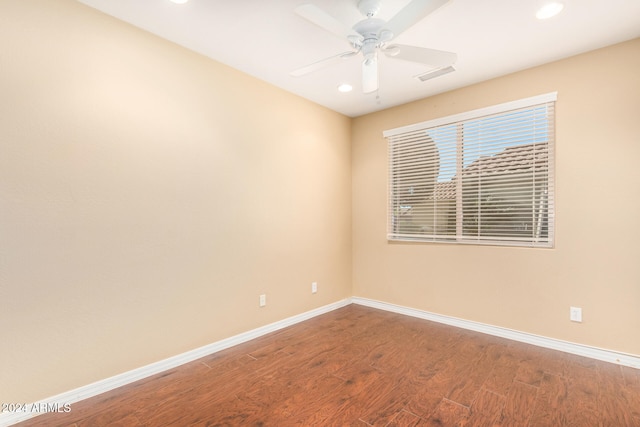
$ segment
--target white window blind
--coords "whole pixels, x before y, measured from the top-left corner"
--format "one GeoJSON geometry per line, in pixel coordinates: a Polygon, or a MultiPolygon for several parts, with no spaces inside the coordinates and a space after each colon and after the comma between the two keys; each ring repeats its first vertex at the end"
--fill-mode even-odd
{"type": "Polygon", "coordinates": [[[551,93],[391,130],[383,132],[388,141],[389,169],[388,239],[397,240],[553,247],[554,229],[554,107],[557,93],[551,93]]]}

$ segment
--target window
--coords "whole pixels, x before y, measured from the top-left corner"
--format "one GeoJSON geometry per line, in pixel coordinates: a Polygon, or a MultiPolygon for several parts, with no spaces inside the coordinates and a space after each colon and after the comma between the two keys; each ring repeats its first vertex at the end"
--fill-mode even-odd
{"type": "Polygon", "coordinates": [[[386,131],[389,153],[389,183],[388,238],[392,240],[412,240],[419,241],[552,247],[554,230],[554,107],[557,93],[552,93],[386,131]]]}

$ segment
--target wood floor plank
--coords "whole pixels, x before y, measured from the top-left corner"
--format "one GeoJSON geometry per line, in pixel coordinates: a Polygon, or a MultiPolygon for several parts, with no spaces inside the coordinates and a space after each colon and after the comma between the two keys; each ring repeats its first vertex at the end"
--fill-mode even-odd
{"type": "Polygon", "coordinates": [[[294,424],[309,425],[326,425],[326,421],[336,414],[347,402],[349,402],[354,394],[354,390],[344,380],[334,376],[330,375],[321,378],[306,387],[299,389],[292,393],[282,404],[282,411],[291,415],[294,424]]]}
{"type": "Polygon", "coordinates": [[[516,423],[518,425],[527,426],[533,413],[536,403],[536,399],[538,392],[538,387],[532,386],[515,380],[510,391],[505,400],[505,403],[501,419],[516,423]]]}
{"type": "Polygon", "coordinates": [[[153,427],[202,425],[215,426],[498,426],[536,427],[541,426],[640,426],[640,371],[555,351],[357,305],[350,305],[86,400],[71,405],[71,412],[46,414],[18,424],[22,426],[149,426],[153,427]]]}
{"type": "Polygon", "coordinates": [[[444,398],[438,406],[435,411],[430,417],[426,419],[426,426],[462,426],[466,425],[469,417],[469,410],[470,409],[444,398]]]}
{"type": "Polygon", "coordinates": [[[347,367],[334,375],[344,379],[346,383],[353,386],[353,393],[350,400],[359,408],[358,418],[371,425],[385,425],[392,419],[394,415],[405,407],[409,399],[405,390],[399,387],[398,379],[388,375],[363,361],[347,367]],[[370,392],[375,389],[375,393],[370,392]]]}
{"type": "Polygon", "coordinates": [[[543,376],[537,396],[535,409],[530,421],[530,426],[563,426],[568,425],[569,419],[567,412],[567,401],[569,393],[569,380],[565,377],[554,374],[546,374],[543,376]]]}
{"type": "Polygon", "coordinates": [[[426,421],[416,415],[409,412],[403,410],[398,413],[393,419],[392,421],[387,424],[387,427],[421,427],[427,425],[426,421]]]}
{"type": "Polygon", "coordinates": [[[115,415],[111,412],[102,412],[104,413],[97,414],[75,424],[78,427],[89,427],[99,425],[106,425],[116,427],[142,427],[144,426],[134,414],[125,414],[121,417],[115,415]]]}
{"type": "Polygon", "coordinates": [[[511,386],[518,372],[520,359],[518,358],[516,353],[511,350],[508,346],[505,350],[505,347],[491,347],[491,351],[494,351],[498,353],[497,359],[493,365],[487,378],[483,385],[484,388],[504,396],[508,394],[511,386]]]}
{"type": "Polygon", "coordinates": [[[638,389],[634,389],[628,386],[626,386],[622,391],[626,402],[629,402],[629,406],[625,410],[631,413],[633,417],[640,419],[640,392],[638,389]]]}
{"type": "Polygon", "coordinates": [[[414,392],[409,393],[411,397],[405,408],[409,412],[417,415],[423,418],[427,417],[434,413],[436,409],[444,397],[442,392],[427,387],[414,392]]]}
{"type": "Polygon", "coordinates": [[[604,418],[609,420],[608,425],[631,426],[637,425],[634,419],[634,410],[635,402],[627,400],[630,396],[625,379],[619,366],[601,362],[598,366],[598,393],[597,400],[599,413],[604,414],[604,418]]]}
{"type": "Polygon", "coordinates": [[[544,375],[544,371],[542,367],[536,363],[536,361],[531,359],[522,360],[519,364],[519,368],[516,374],[515,380],[532,386],[539,387],[541,382],[544,375]]]}
{"type": "Polygon", "coordinates": [[[487,351],[487,348],[479,343],[477,343],[467,358],[472,361],[466,370],[461,369],[452,385],[451,390],[445,395],[448,399],[467,407],[470,407],[473,402],[492,371],[495,364],[495,360],[493,356],[493,352],[487,351]]]}
{"type": "Polygon", "coordinates": [[[478,395],[472,404],[470,410],[470,416],[467,423],[471,426],[488,426],[486,427],[498,425],[498,423],[503,414],[506,398],[485,388],[483,388],[478,395]]]}
{"type": "Polygon", "coordinates": [[[590,419],[596,418],[600,415],[606,415],[599,412],[598,397],[600,384],[597,380],[598,376],[594,369],[581,364],[576,364],[573,372],[569,379],[569,394],[568,398],[569,406],[572,418],[578,419],[584,419],[586,423],[590,419]]]}
{"type": "Polygon", "coordinates": [[[396,381],[388,381],[381,387],[379,382],[376,386],[376,395],[372,397],[371,393],[361,393],[357,399],[363,402],[363,411],[360,419],[373,426],[385,426],[394,418],[396,414],[406,407],[410,399],[406,391],[396,385],[396,381]]]}
{"type": "Polygon", "coordinates": [[[620,366],[622,375],[625,381],[626,385],[632,388],[636,388],[640,389],[640,370],[629,367],[624,366],[620,366]]]}

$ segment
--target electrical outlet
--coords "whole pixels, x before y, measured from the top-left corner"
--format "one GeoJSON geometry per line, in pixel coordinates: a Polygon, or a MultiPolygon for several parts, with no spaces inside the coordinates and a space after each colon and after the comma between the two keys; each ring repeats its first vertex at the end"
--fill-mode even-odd
{"type": "Polygon", "coordinates": [[[317,294],[317,282],[312,282],[311,287],[311,292],[315,294],[316,292],[317,294]]]}
{"type": "Polygon", "coordinates": [[[576,322],[582,322],[582,309],[579,307],[570,307],[570,320],[576,322]]]}
{"type": "Polygon", "coordinates": [[[266,306],[266,294],[261,294],[259,298],[259,303],[260,307],[262,307],[266,306]]]}

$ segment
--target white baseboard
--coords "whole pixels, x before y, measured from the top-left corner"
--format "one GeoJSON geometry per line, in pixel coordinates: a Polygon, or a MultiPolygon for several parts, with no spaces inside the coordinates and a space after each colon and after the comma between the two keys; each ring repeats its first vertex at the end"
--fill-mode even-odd
{"type": "Polygon", "coordinates": [[[457,327],[513,340],[534,345],[603,361],[640,369],[640,357],[633,355],[569,342],[527,333],[491,325],[438,314],[374,300],[358,297],[352,297],[352,303],[361,305],[432,321],[457,327]]]}
{"type": "MultiPolygon", "coordinates": [[[[351,304],[351,298],[343,300],[276,322],[252,330],[154,363],[57,395],[37,402],[40,408],[53,408],[57,406],[61,408],[65,404],[72,404],[170,369],[259,337],[351,304]]],[[[42,414],[37,412],[9,412],[0,414],[0,426],[9,426],[42,414]]]]}

